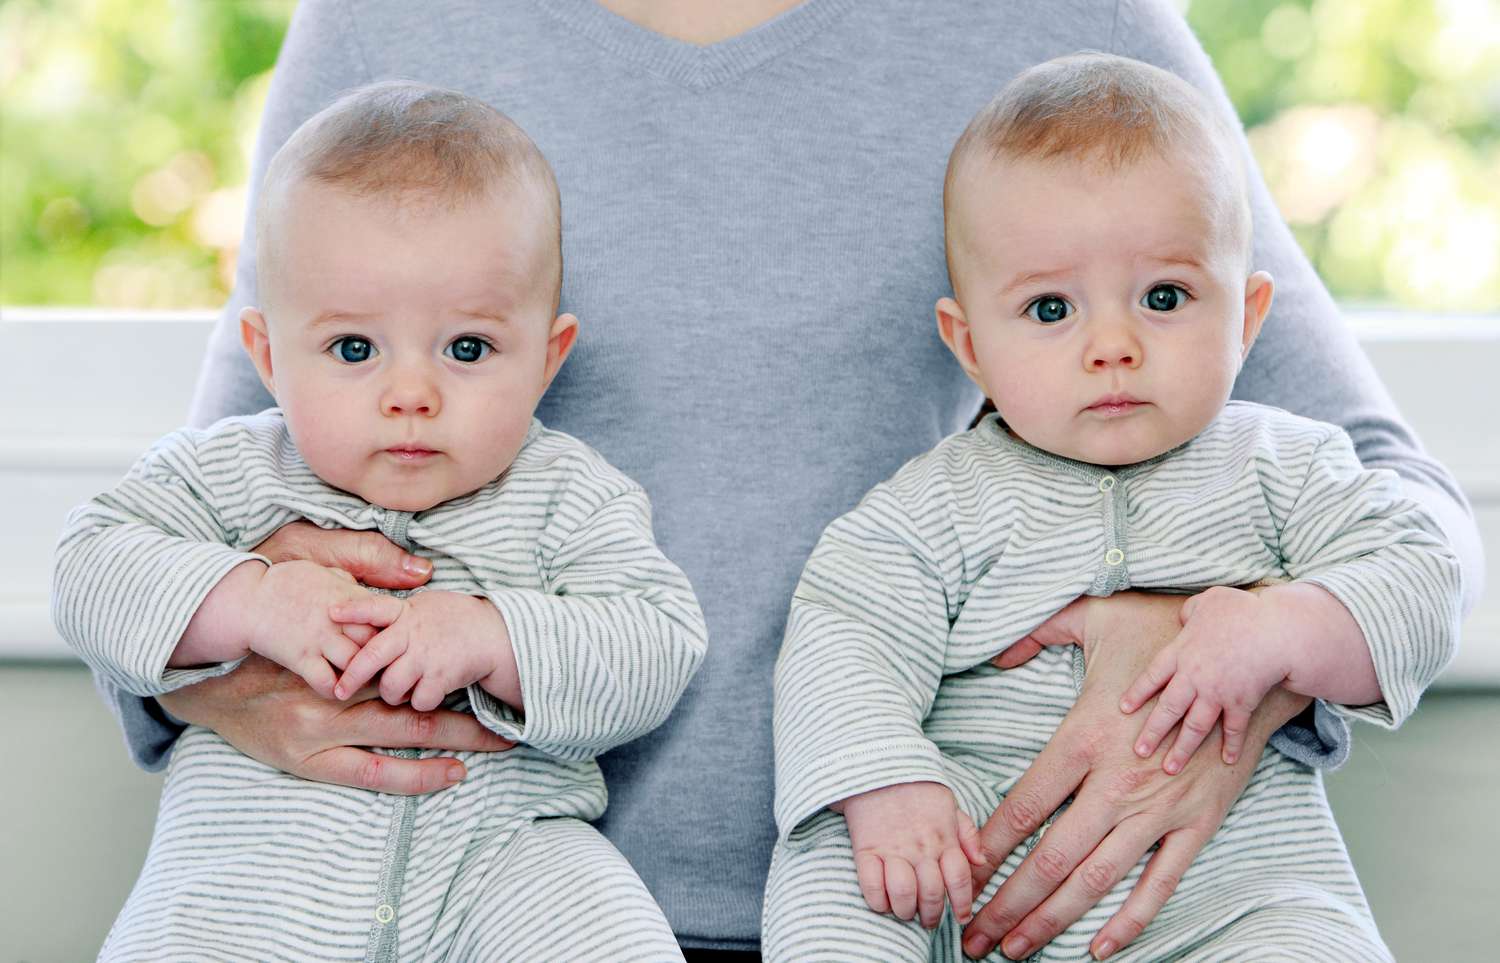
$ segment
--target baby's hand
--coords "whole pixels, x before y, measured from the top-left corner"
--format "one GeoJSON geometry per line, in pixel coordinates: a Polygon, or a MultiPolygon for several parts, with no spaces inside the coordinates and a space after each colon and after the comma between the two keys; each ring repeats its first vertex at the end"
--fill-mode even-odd
{"type": "Polygon", "coordinates": [[[949,788],[935,782],[916,782],[879,788],[846,798],[832,807],[844,814],[850,833],[859,885],[869,907],[877,913],[889,913],[908,921],[918,914],[924,928],[935,929],[942,917],[945,893],[959,923],[967,923],[971,917],[973,891],[970,863],[982,861],[977,831],[972,821],[959,809],[949,788]]]}
{"type": "Polygon", "coordinates": [[[1269,605],[1252,592],[1216,586],[1187,600],[1181,609],[1182,631],[1129,687],[1120,702],[1121,711],[1131,714],[1165,685],[1165,689],[1142,728],[1134,750],[1142,757],[1149,757],[1180,718],[1181,730],[1162,767],[1170,774],[1178,773],[1211,730],[1222,712],[1224,729],[1222,760],[1233,765],[1242,750],[1250,716],[1268,692],[1288,677],[1291,661],[1286,644],[1288,632],[1278,630],[1269,605]]]}
{"type": "Polygon", "coordinates": [[[370,595],[349,573],[300,559],[271,564],[261,576],[250,602],[252,617],[248,649],[300,675],[317,694],[328,699],[334,695],[334,669],[343,670],[359,648],[327,614],[330,606],[370,595]]]}
{"type": "Polygon", "coordinates": [[[509,645],[509,634],[497,610],[486,600],[454,592],[424,591],[405,599],[377,595],[333,606],[327,614],[335,623],[368,625],[381,629],[352,657],[334,689],[334,695],[342,700],[352,695],[378,672],[382,672],[379,693],[392,706],[408,701],[417,711],[435,710],[449,692],[489,677],[500,665],[498,646],[509,645]]]}

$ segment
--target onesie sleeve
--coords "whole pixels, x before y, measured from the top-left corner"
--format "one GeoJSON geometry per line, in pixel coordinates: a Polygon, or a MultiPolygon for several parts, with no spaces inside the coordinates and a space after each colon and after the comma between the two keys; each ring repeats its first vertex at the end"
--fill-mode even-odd
{"type": "Polygon", "coordinates": [[[105,687],[140,696],[155,695],[231,671],[239,661],[191,669],[168,669],[167,663],[194,613],[215,584],[240,563],[263,558],[227,547],[228,536],[216,507],[191,433],[181,431],[158,442],[115,487],[70,512],[56,553],[52,598],[53,619],[61,636],[79,653],[105,687]]]}
{"type": "Polygon", "coordinates": [[[781,840],[793,839],[798,826],[831,803],[875,788],[918,781],[948,782],[937,746],[924,734],[922,724],[938,691],[950,625],[947,595],[939,566],[913,519],[887,484],[874,488],[854,510],[834,521],[822,535],[807,563],[792,600],[784,643],[776,666],[774,724],[776,779],[775,816],[781,840]]]}
{"type": "Polygon", "coordinates": [[[507,623],[519,672],[525,714],[518,713],[475,684],[468,687],[471,704],[480,721],[497,733],[564,759],[587,759],[648,732],[663,723],[705,656],[707,629],[688,579],[661,551],[653,538],[648,497],[636,486],[610,498],[565,535],[544,563],[546,591],[488,586],[485,593],[507,623]]]}
{"type": "Polygon", "coordinates": [[[1364,469],[1345,433],[1334,430],[1313,454],[1308,471],[1280,533],[1281,549],[1289,576],[1324,588],[1350,611],[1369,644],[1383,700],[1364,707],[1330,706],[1338,715],[1395,728],[1415,710],[1420,695],[1456,653],[1461,592],[1459,562],[1435,519],[1417,503],[1405,497],[1393,472],[1364,469]]]}

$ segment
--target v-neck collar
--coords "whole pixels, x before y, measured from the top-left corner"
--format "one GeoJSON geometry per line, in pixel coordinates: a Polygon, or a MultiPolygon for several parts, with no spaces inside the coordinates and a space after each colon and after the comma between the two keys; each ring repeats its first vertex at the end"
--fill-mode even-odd
{"type": "Polygon", "coordinates": [[[733,80],[790,50],[857,5],[857,0],[809,0],[743,33],[703,47],[657,33],[609,11],[594,0],[543,0],[541,7],[613,55],[689,89],[701,91],[733,80]]]}

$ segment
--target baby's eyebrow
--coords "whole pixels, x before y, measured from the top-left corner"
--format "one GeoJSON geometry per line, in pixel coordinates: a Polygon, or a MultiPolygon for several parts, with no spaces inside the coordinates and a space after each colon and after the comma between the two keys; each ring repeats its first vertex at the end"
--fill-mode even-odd
{"type": "Polygon", "coordinates": [[[359,322],[368,320],[369,316],[353,312],[335,309],[329,309],[321,312],[308,322],[308,327],[312,328],[327,324],[359,322]]]}
{"type": "Polygon", "coordinates": [[[1205,266],[1202,258],[1189,254],[1168,254],[1166,255],[1145,255],[1145,259],[1157,264],[1172,266],[1182,266],[1201,269],[1205,266]]]}
{"type": "Polygon", "coordinates": [[[1071,273],[1069,269],[1061,268],[1052,270],[1025,273],[1016,276],[1000,289],[1001,294],[1006,294],[1016,289],[1028,286],[1037,283],[1063,277],[1071,273]]]}

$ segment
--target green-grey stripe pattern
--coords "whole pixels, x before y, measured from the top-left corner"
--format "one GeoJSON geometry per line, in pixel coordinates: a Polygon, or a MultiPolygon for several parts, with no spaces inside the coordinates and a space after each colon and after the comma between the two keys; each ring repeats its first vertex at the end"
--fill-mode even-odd
{"type": "MultiPolygon", "coordinates": [[[[648,501],[641,489],[580,441],[534,422],[514,463],[502,476],[478,491],[417,514],[388,511],[322,483],[298,456],[277,410],[170,434],[151,448],[120,484],[71,513],[57,553],[52,611],[59,630],[103,679],[139,695],[157,694],[232,669],[233,664],[190,670],[164,668],[188,620],[216,581],[278,527],[300,518],[331,528],[395,533],[435,565],[429,588],[487,596],[503,614],[513,640],[526,710],[523,717],[476,687],[450,695],[447,707],[472,710],[488,727],[523,744],[504,753],[458,753],[470,773],[460,786],[417,799],[408,852],[389,859],[387,838],[405,839],[402,798],[308,782],[247,759],[210,731],[191,727],[174,753],[146,866],[105,947],[109,959],[193,957],[442,959],[485,897],[477,885],[487,864],[506,857],[508,840],[540,818],[594,819],[603,813],[607,793],[593,756],[649,731],[665,719],[703,658],[707,638],[702,615],[687,579],[654,545],[648,501]],[[399,946],[392,946],[384,926],[397,927],[399,946]]],[[[589,923],[588,943],[609,959],[663,959],[660,941],[625,936],[643,929],[671,934],[641,883],[593,828],[578,824],[604,848],[598,880],[620,911],[589,923]]],[[[549,912],[528,917],[517,910],[485,923],[520,940],[529,928],[566,925],[549,912]]],[[[547,892],[545,876],[532,876],[529,890],[547,892]]]]}
{"type": "MultiPolygon", "coordinates": [[[[982,823],[1045,744],[1077,695],[1070,650],[1049,649],[1018,669],[1000,673],[987,662],[1074,598],[1128,589],[1183,592],[1276,579],[1301,579],[1322,585],[1350,609],[1369,642],[1385,701],[1368,707],[1331,706],[1324,711],[1393,727],[1411,713],[1420,694],[1453,655],[1458,621],[1458,565],[1433,519],[1401,493],[1394,474],[1363,469],[1342,430],[1262,406],[1233,402],[1204,432],[1179,449],[1137,465],[1112,470],[1056,457],[1012,438],[995,415],[910,462],[825,530],[798,584],[776,673],[776,814],[780,840],[767,892],[765,948],[771,959],[812,959],[841,926],[876,942],[872,958],[909,958],[877,934],[910,927],[862,908],[842,819],[826,811],[828,803],[880,786],[925,779],[947,784],[973,818],[982,823]],[[848,882],[840,892],[828,887],[829,868],[848,882]]],[[[1314,772],[1269,748],[1247,790],[1158,920],[1125,958],[1160,959],[1262,926],[1242,921],[1266,907],[1305,907],[1311,915],[1272,929],[1294,946],[1361,946],[1361,953],[1327,958],[1380,958],[1384,952],[1314,772]]],[[[1127,894],[1140,866],[1102,903],[1060,937],[1042,958],[1083,958],[1089,940],[1127,894]]],[[[922,937],[923,954],[956,959],[957,944],[922,937]]],[[[1020,862],[1025,846],[1012,855],[1000,878],[1020,862]]]]}

